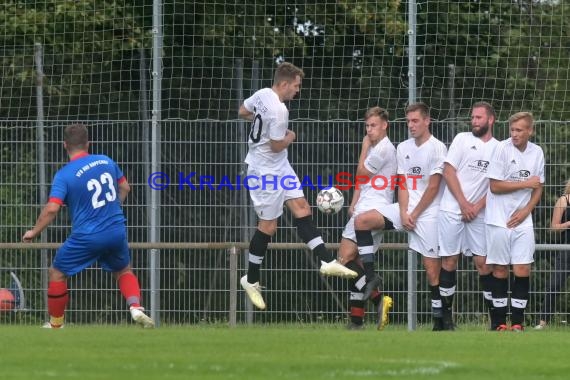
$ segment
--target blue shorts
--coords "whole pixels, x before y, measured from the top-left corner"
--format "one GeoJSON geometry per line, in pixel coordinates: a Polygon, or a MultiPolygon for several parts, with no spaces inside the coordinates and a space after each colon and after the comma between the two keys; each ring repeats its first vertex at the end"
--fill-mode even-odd
{"type": "Polygon", "coordinates": [[[85,234],[77,235],[71,234],[57,252],[54,260],[52,266],[69,277],[75,275],[98,261],[104,271],[116,272],[120,271],[127,267],[130,263],[130,257],[125,227],[117,229],[113,229],[99,233],[86,235],[85,234]]]}

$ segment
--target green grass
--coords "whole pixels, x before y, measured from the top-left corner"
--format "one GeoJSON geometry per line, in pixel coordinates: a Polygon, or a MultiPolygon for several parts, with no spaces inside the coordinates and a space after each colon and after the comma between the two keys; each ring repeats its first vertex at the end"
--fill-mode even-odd
{"type": "Polygon", "coordinates": [[[60,330],[41,329],[35,326],[0,326],[0,379],[152,379],[393,379],[474,379],[478,380],[511,379],[567,379],[570,375],[570,337],[566,329],[539,331],[529,330],[521,334],[510,332],[497,333],[463,327],[460,331],[435,333],[427,330],[408,332],[402,327],[389,326],[385,331],[379,332],[371,328],[363,331],[346,331],[340,326],[307,325],[218,327],[214,326],[168,327],[152,330],[143,330],[133,326],[112,327],[94,326],[73,326],[60,330]]]}

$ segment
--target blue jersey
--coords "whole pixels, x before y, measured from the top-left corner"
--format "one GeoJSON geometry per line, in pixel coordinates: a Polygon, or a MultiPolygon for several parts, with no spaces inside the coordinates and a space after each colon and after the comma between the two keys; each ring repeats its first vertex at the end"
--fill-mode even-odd
{"type": "Polygon", "coordinates": [[[57,172],[54,178],[50,195],[49,201],[67,206],[71,217],[73,234],[91,234],[108,230],[114,228],[125,228],[125,218],[121,208],[118,184],[126,179],[116,163],[106,155],[79,154],[72,157],[72,160],[57,172]]]}

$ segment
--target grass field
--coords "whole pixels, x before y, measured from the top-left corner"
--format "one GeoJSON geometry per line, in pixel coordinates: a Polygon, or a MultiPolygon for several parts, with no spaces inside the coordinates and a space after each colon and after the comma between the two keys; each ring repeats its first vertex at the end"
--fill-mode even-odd
{"type": "Polygon", "coordinates": [[[570,334],[566,329],[539,331],[529,330],[523,333],[483,331],[481,327],[473,328],[462,327],[460,331],[435,333],[425,330],[409,332],[403,327],[390,326],[380,333],[371,328],[363,331],[347,331],[341,326],[305,325],[234,327],[217,326],[165,327],[153,330],[143,330],[134,326],[109,327],[97,326],[73,326],[60,330],[48,330],[33,326],[0,326],[0,378],[8,380],[19,379],[133,379],[360,379],[475,379],[479,380],[566,379],[570,378],[570,334]]]}

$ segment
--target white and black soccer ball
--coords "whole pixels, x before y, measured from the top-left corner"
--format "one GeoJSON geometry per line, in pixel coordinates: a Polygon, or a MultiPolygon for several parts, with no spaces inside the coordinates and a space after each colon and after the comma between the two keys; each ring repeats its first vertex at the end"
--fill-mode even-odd
{"type": "Polygon", "coordinates": [[[344,197],[342,192],[338,189],[334,187],[330,187],[322,190],[318,194],[316,200],[317,208],[322,212],[326,214],[334,214],[340,211],[344,204],[344,197]]]}

